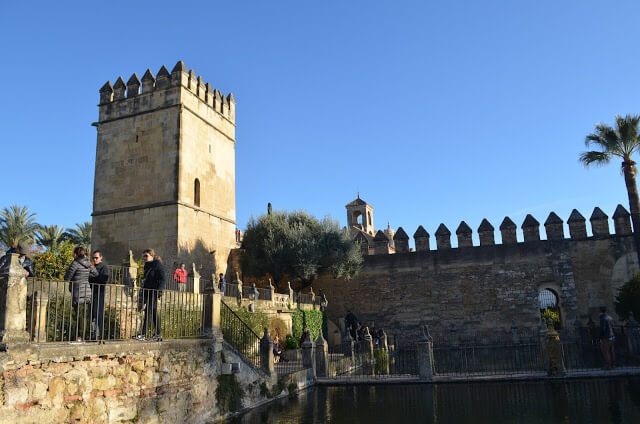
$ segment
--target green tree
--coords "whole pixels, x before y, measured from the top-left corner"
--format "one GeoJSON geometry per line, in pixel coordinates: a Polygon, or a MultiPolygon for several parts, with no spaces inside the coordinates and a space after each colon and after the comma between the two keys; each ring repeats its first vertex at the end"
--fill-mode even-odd
{"type": "Polygon", "coordinates": [[[64,227],[57,225],[45,225],[40,228],[37,232],[36,237],[36,242],[47,249],[53,248],[57,246],[59,242],[63,240],[64,231],[64,227]]]}
{"type": "Polygon", "coordinates": [[[58,280],[62,280],[66,271],[73,260],[73,256],[74,244],[68,241],[63,241],[43,252],[34,256],[34,268],[35,276],[39,278],[58,280]]]}
{"type": "Polygon", "coordinates": [[[320,274],[329,273],[336,277],[350,278],[358,272],[363,262],[361,251],[345,230],[341,230],[337,221],[326,218],[320,221],[303,211],[285,212],[273,211],[269,214],[260,216],[256,219],[251,218],[244,235],[243,246],[246,252],[243,258],[243,268],[249,276],[261,277],[269,274],[279,283],[286,274],[292,281],[296,280],[307,286],[320,274]]]}
{"type": "Polygon", "coordinates": [[[35,213],[30,213],[29,209],[25,206],[12,205],[4,208],[0,212],[0,242],[8,248],[17,246],[20,242],[25,241],[31,243],[39,227],[36,221],[35,213]]]}
{"type": "Polygon", "coordinates": [[[621,159],[621,170],[625,181],[629,202],[630,212],[633,224],[638,256],[640,262],[640,245],[637,240],[640,229],[640,203],[636,181],[637,168],[636,162],[632,160],[632,155],[640,151],[640,137],[639,130],[640,115],[627,115],[623,117],[617,114],[615,118],[616,124],[615,128],[609,126],[604,123],[597,124],[594,132],[586,136],[585,143],[587,147],[593,146],[598,149],[580,153],[579,160],[587,167],[591,165],[603,165],[608,163],[615,157],[621,159]]]}
{"type": "Polygon", "coordinates": [[[76,223],[76,228],[70,229],[65,232],[65,238],[75,245],[83,246],[90,251],[91,249],[92,223],[88,221],[83,223],[76,223]]]}
{"type": "Polygon", "coordinates": [[[630,316],[631,311],[636,319],[640,319],[640,274],[636,274],[632,279],[624,284],[619,288],[616,296],[615,305],[616,314],[622,319],[627,320],[630,316]]]}

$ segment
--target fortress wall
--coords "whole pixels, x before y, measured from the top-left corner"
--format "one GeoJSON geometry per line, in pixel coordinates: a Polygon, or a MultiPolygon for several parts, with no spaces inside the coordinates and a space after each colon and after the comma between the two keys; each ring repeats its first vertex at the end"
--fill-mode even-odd
{"type": "Polygon", "coordinates": [[[327,311],[330,319],[337,322],[350,309],[365,323],[383,327],[389,335],[417,336],[420,332],[420,325],[427,324],[436,338],[482,341],[510,337],[512,324],[520,330],[536,333],[540,322],[538,294],[541,287],[550,287],[559,294],[564,327],[571,327],[578,317],[584,325],[589,314],[595,319],[593,308],[604,304],[612,308],[614,290],[612,279],[620,280],[638,267],[632,258],[635,254],[632,236],[612,236],[599,239],[538,241],[508,244],[367,256],[361,273],[350,281],[322,278],[313,282],[314,291],[323,290],[329,300],[327,311]]]}

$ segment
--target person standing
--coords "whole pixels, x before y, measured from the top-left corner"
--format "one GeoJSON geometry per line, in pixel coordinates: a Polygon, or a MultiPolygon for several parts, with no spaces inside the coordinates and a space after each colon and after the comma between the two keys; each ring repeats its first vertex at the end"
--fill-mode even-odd
{"type": "Polygon", "coordinates": [[[89,278],[98,276],[98,272],[86,256],[86,252],[85,248],[81,246],[77,246],[73,253],[74,259],[67,270],[64,276],[64,281],[69,281],[69,286],[68,288],[72,295],[72,304],[74,309],[76,309],[76,326],[74,339],[79,342],[83,341],[86,329],[84,323],[88,316],[87,313],[92,301],[92,291],[89,282],[89,278]]]}
{"type": "Polygon", "coordinates": [[[110,271],[108,266],[104,260],[100,250],[94,250],[92,254],[92,263],[99,275],[89,277],[89,283],[91,284],[92,294],[92,320],[91,324],[92,340],[99,340],[103,339],[103,328],[104,308],[105,286],[109,281],[110,275],[110,271]]]}
{"type": "Polygon", "coordinates": [[[161,320],[157,312],[158,301],[165,287],[165,276],[164,267],[158,256],[155,253],[153,249],[146,249],[143,253],[144,266],[143,285],[139,295],[138,304],[139,311],[144,305],[145,309],[141,334],[136,335],[138,340],[146,340],[147,329],[153,324],[155,328],[154,334],[151,338],[152,341],[161,341],[161,320]]]}
{"type": "Polygon", "coordinates": [[[226,284],[226,278],[225,280],[224,274],[220,273],[219,276],[219,287],[221,292],[221,296],[225,296],[226,284]]]}
{"type": "Polygon", "coordinates": [[[19,243],[17,247],[9,249],[6,253],[0,260],[0,274],[4,274],[8,273],[10,265],[11,259],[11,254],[15,253],[19,253],[19,261],[21,265],[28,273],[28,277],[33,277],[34,273],[32,261],[27,255],[29,251],[30,247],[25,241],[19,243]]]}
{"type": "Polygon", "coordinates": [[[178,289],[181,293],[186,291],[187,276],[187,271],[184,263],[181,263],[178,268],[175,269],[173,278],[177,285],[178,289]]]}
{"type": "Polygon", "coordinates": [[[614,345],[615,335],[613,327],[613,320],[611,316],[607,314],[607,308],[603,306],[600,309],[600,321],[599,325],[600,335],[600,345],[605,363],[605,369],[610,370],[615,366],[615,360],[614,345]]]}

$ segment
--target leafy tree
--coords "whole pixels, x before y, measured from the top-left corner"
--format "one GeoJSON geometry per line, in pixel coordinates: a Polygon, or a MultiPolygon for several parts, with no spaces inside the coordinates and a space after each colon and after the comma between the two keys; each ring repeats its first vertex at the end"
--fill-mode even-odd
{"type": "Polygon", "coordinates": [[[88,221],[83,223],[76,223],[76,228],[68,230],[65,234],[65,238],[75,245],[85,246],[90,252],[91,248],[92,223],[88,221]]]}
{"type": "MultiPolygon", "coordinates": [[[[586,147],[595,146],[598,150],[587,151],[580,154],[579,160],[587,167],[592,164],[597,165],[603,165],[608,163],[615,157],[621,159],[621,170],[624,177],[628,195],[630,210],[636,241],[638,247],[638,236],[640,229],[640,203],[636,181],[637,168],[636,162],[632,160],[632,155],[640,151],[640,136],[639,131],[640,115],[629,115],[623,117],[617,114],[615,118],[616,124],[615,129],[603,123],[597,124],[594,132],[586,136],[585,143],[586,147]]],[[[639,261],[640,259],[640,246],[637,250],[639,261]]]]}
{"type": "Polygon", "coordinates": [[[52,248],[57,246],[59,242],[63,240],[64,231],[64,227],[57,225],[45,225],[40,228],[37,232],[36,238],[36,242],[47,249],[52,248]]]}
{"type": "Polygon", "coordinates": [[[73,256],[74,244],[68,241],[63,241],[51,247],[44,252],[34,256],[34,266],[35,276],[39,278],[58,280],[62,280],[66,271],[73,260],[73,256]]]}
{"type": "Polygon", "coordinates": [[[12,205],[9,207],[4,207],[0,213],[0,242],[7,247],[16,247],[21,241],[32,242],[36,232],[39,228],[35,218],[35,213],[30,213],[29,209],[25,206],[12,205]]]}
{"type": "Polygon", "coordinates": [[[631,311],[636,319],[640,319],[640,274],[636,274],[632,279],[624,284],[619,288],[616,296],[615,305],[616,314],[622,319],[625,320],[629,319],[631,311]]]}
{"type": "Polygon", "coordinates": [[[246,252],[243,258],[243,268],[248,276],[262,277],[268,274],[280,283],[286,274],[292,281],[296,280],[308,286],[314,278],[323,273],[329,273],[337,278],[341,277],[349,279],[359,271],[363,261],[361,252],[346,231],[340,229],[338,222],[327,218],[320,221],[303,211],[287,212],[272,211],[272,214],[262,215],[257,219],[251,218],[243,239],[243,247],[246,252]]]}

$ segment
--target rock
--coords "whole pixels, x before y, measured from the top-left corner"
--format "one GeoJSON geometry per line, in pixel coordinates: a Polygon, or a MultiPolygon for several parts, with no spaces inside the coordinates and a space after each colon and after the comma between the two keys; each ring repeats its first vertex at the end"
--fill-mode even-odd
{"type": "Polygon", "coordinates": [[[135,361],[132,365],[132,369],[139,372],[143,371],[145,369],[145,365],[144,361],[135,361]]]}
{"type": "Polygon", "coordinates": [[[69,419],[72,421],[79,421],[83,419],[84,415],[85,408],[83,402],[81,401],[76,401],[71,405],[69,415],[69,419]]]}

